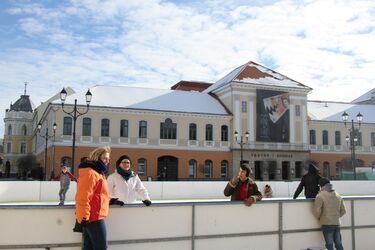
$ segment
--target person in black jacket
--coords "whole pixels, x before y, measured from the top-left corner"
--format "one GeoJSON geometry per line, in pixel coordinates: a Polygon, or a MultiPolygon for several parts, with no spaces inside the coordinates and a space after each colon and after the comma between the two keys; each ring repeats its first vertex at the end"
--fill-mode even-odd
{"type": "Polygon", "coordinates": [[[319,174],[319,169],[315,164],[311,163],[309,165],[308,173],[302,177],[301,181],[294,194],[293,199],[296,199],[302,191],[304,187],[305,191],[304,192],[306,198],[315,198],[319,191],[320,190],[319,185],[319,181],[322,177],[319,174]]]}

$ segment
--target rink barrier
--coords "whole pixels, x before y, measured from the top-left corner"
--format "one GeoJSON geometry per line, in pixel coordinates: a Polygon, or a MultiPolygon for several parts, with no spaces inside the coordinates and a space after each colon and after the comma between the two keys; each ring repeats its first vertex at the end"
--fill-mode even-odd
{"type": "MultiPolygon", "coordinates": [[[[178,202],[156,201],[149,207],[145,207],[140,203],[122,206],[111,206],[109,215],[106,220],[108,235],[109,249],[113,250],[122,249],[146,249],[150,247],[154,250],[173,250],[177,249],[196,250],[213,249],[218,250],[230,249],[234,246],[238,249],[255,249],[282,250],[316,248],[324,247],[324,241],[318,221],[311,214],[312,200],[306,199],[276,199],[263,199],[247,208],[242,202],[218,201],[202,201],[178,202]]],[[[72,232],[72,228],[74,224],[74,205],[63,206],[34,204],[12,205],[0,204],[0,220],[2,224],[0,228],[0,249],[62,249],[67,250],[80,249],[81,243],[81,234],[72,232]]],[[[348,212],[342,219],[341,231],[343,238],[343,242],[345,250],[369,250],[373,249],[372,237],[375,231],[375,196],[352,196],[343,198],[348,212]]]]}

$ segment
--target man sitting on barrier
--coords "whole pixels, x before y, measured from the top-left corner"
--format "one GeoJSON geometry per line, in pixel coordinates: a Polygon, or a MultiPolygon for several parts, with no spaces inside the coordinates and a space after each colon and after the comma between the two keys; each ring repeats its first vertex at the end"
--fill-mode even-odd
{"type": "Polygon", "coordinates": [[[245,201],[246,206],[250,206],[257,201],[262,200],[262,195],[257,186],[255,182],[249,177],[250,173],[250,168],[248,163],[242,163],[237,176],[235,176],[229,181],[224,190],[224,196],[231,196],[231,201],[237,201],[241,200],[245,201]]]}

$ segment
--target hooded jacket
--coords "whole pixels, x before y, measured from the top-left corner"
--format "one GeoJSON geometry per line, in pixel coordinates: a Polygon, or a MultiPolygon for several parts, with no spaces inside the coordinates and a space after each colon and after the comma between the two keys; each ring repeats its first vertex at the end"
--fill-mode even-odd
{"type": "Polygon", "coordinates": [[[308,173],[302,177],[301,181],[294,194],[293,198],[296,199],[302,191],[304,187],[305,190],[304,193],[306,198],[315,198],[319,191],[319,181],[321,177],[318,173],[318,168],[312,164],[309,165],[308,173]]]}
{"type": "Polygon", "coordinates": [[[106,170],[106,167],[103,162],[99,161],[84,161],[79,166],[79,176],[77,184],[77,190],[75,199],[76,201],[76,218],[79,224],[84,219],[91,222],[103,219],[108,215],[109,207],[109,196],[107,182],[104,174],[106,170]]]}
{"type": "Polygon", "coordinates": [[[340,225],[340,219],[346,212],[346,208],[343,200],[339,194],[333,189],[331,184],[326,184],[320,193],[316,197],[313,207],[313,213],[315,217],[319,220],[321,225],[340,225]]]}

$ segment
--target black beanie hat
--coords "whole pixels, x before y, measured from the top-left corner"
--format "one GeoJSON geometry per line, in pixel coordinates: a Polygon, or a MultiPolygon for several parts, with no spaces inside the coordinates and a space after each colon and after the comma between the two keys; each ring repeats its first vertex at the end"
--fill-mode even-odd
{"type": "Polygon", "coordinates": [[[131,164],[131,160],[127,155],[124,155],[120,156],[120,157],[116,162],[116,166],[119,166],[124,159],[128,159],[130,162],[131,164]]]}

